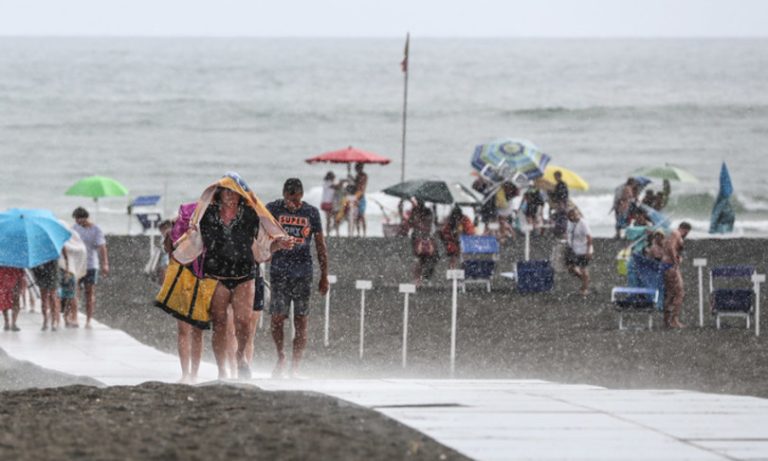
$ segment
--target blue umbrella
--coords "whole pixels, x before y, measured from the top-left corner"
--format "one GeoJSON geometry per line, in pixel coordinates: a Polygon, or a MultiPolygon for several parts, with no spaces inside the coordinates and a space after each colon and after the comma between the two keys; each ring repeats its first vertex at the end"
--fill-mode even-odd
{"type": "Polygon", "coordinates": [[[65,243],[71,236],[71,232],[58,222],[53,214],[49,210],[31,209],[11,209],[0,213],[0,266],[23,268],[30,268],[58,258],[65,243]]]}
{"type": "Polygon", "coordinates": [[[639,207],[646,215],[654,225],[652,227],[653,230],[661,228],[666,232],[669,232],[671,223],[670,219],[664,214],[659,211],[654,209],[649,206],[644,204],[640,204],[639,207]]]}
{"type": "Polygon", "coordinates": [[[550,156],[540,151],[534,144],[526,140],[504,138],[476,146],[471,161],[472,167],[495,182],[509,181],[515,173],[523,174],[528,180],[533,180],[542,176],[550,160],[550,156]]]}

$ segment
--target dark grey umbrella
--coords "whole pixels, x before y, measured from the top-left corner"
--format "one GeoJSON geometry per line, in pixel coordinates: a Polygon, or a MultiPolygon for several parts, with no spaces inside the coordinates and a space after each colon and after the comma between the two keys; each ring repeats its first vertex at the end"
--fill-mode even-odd
{"type": "Polygon", "coordinates": [[[399,197],[405,199],[415,198],[420,201],[444,204],[450,204],[454,203],[454,198],[448,186],[444,181],[436,180],[429,180],[418,179],[403,182],[386,188],[382,192],[388,195],[399,197]]]}

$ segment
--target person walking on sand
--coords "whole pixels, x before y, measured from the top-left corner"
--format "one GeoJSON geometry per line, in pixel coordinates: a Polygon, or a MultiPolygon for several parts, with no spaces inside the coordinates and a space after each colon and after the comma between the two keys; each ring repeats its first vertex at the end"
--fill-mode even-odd
{"type": "Polygon", "coordinates": [[[405,235],[411,234],[411,241],[413,253],[416,259],[413,270],[414,284],[420,287],[424,281],[430,280],[433,274],[437,263],[439,259],[436,242],[432,232],[434,221],[434,214],[432,210],[426,206],[424,201],[417,199],[412,199],[413,206],[403,223],[404,231],[405,235]]]}
{"type": "MultiPolygon", "coordinates": [[[[100,227],[89,220],[89,214],[86,209],[79,207],[74,210],[72,215],[76,223],[73,227],[86,247],[87,253],[87,268],[86,275],[79,280],[79,284],[85,289],[86,318],[86,328],[90,328],[96,302],[95,288],[98,282],[98,274],[99,268],[102,276],[107,276],[110,270],[106,240],[100,227]]],[[[72,325],[77,327],[77,311],[75,306],[72,313],[72,325]]]]}
{"type": "Polygon", "coordinates": [[[337,227],[335,216],[334,204],[335,204],[337,192],[341,185],[335,182],[335,175],[332,171],[328,171],[323,180],[321,204],[321,210],[325,213],[326,221],[325,231],[327,235],[330,235],[333,229],[337,227]]]}
{"type": "Polygon", "coordinates": [[[20,301],[22,285],[22,281],[24,278],[24,272],[22,269],[10,267],[0,267],[0,310],[3,314],[4,324],[4,331],[12,331],[16,332],[20,331],[17,325],[17,321],[20,309],[20,301]],[[12,312],[9,317],[9,310],[12,312]]]}
{"type": "Polygon", "coordinates": [[[303,184],[298,178],[290,178],[285,181],[283,189],[283,199],[268,203],[267,208],[293,239],[294,245],[292,249],[280,249],[273,254],[270,266],[270,276],[272,299],[270,308],[271,320],[271,331],[277,353],[277,362],[273,372],[273,378],[279,378],[283,376],[286,363],[284,348],[284,323],[290,314],[290,306],[293,301],[295,334],[292,353],[291,375],[296,377],[307,341],[307,332],[310,309],[309,300],[311,291],[313,270],[310,246],[314,237],[320,272],[320,278],[318,288],[320,294],[325,295],[329,288],[327,250],[323,234],[319,212],[316,208],[303,201],[303,184]]]}
{"type": "Polygon", "coordinates": [[[579,292],[581,296],[587,296],[590,282],[590,277],[588,266],[592,259],[593,255],[593,249],[592,238],[590,230],[580,213],[576,208],[570,208],[567,213],[569,221],[567,232],[567,244],[566,265],[569,272],[581,280],[582,284],[579,292]]]}
{"type": "Polygon", "coordinates": [[[615,213],[615,225],[616,233],[615,238],[621,238],[621,231],[629,225],[630,210],[635,199],[635,188],[637,184],[636,180],[633,178],[628,178],[625,184],[619,187],[616,192],[614,199],[613,210],[615,213]]]}
{"type": "Polygon", "coordinates": [[[686,327],[680,320],[680,316],[684,294],[684,288],[681,270],[682,254],[684,247],[684,241],[691,229],[691,225],[687,222],[681,222],[677,230],[671,232],[664,242],[664,249],[662,262],[672,266],[664,272],[664,325],[670,328],[679,329],[686,327]]]}
{"type": "Polygon", "coordinates": [[[365,164],[361,163],[355,163],[355,169],[356,175],[351,179],[354,186],[355,203],[352,205],[357,207],[355,218],[354,227],[358,236],[362,235],[364,238],[366,235],[366,225],[365,214],[367,203],[365,193],[367,188],[368,176],[363,170],[365,164]]]}
{"type": "Polygon", "coordinates": [[[446,251],[446,254],[449,258],[449,267],[454,270],[457,266],[460,253],[460,239],[462,235],[475,235],[475,228],[470,218],[463,214],[462,210],[458,205],[454,205],[452,210],[445,223],[440,230],[440,236],[444,243],[446,251]]]}

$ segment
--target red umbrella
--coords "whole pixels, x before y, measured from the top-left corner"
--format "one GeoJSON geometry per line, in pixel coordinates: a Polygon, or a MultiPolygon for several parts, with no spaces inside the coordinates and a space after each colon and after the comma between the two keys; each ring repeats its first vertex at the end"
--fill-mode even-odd
{"type": "Polygon", "coordinates": [[[348,164],[355,163],[367,163],[380,164],[384,165],[390,163],[390,159],[374,153],[365,151],[349,146],[348,148],[324,153],[306,160],[306,162],[311,164],[316,163],[344,163],[348,164]]]}

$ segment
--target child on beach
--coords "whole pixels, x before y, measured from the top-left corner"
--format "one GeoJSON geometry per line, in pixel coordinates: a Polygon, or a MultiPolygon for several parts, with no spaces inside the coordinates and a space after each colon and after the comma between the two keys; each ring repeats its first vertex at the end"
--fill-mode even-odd
{"type": "Polygon", "coordinates": [[[60,281],[58,293],[61,304],[61,313],[65,320],[65,327],[71,327],[71,324],[68,320],[71,314],[71,310],[74,306],[76,293],[76,276],[72,273],[59,267],[60,275],[60,281]]]}

